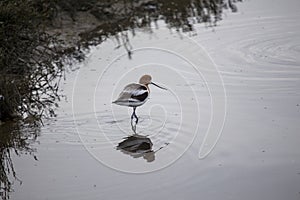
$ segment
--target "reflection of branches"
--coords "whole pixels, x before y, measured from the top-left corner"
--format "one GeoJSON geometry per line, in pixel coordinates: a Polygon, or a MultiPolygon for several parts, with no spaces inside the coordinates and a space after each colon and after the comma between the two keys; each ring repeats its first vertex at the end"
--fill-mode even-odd
{"type": "Polygon", "coordinates": [[[16,177],[16,173],[14,169],[13,164],[11,159],[10,150],[9,148],[1,148],[0,151],[0,191],[0,195],[2,198],[3,199],[7,199],[9,195],[9,192],[11,192],[11,187],[12,185],[8,177],[9,177],[9,174],[12,174],[13,177],[16,177]]]}
{"type": "MultiPolygon", "coordinates": [[[[43,18],[55,27],[48,27],[49,32],[57,32],[63,40],[67,41],[67,45],[70,45],[70,48],[63,48],[65,53],[70,53],[77,57],[78,52],[78,59],[82,59],[82,55],[81,48],[85,49],[92,45],[98,45],[110,37],[113,37],[123,32],[130,32],[135,36],[135,29],[140,28],[152,32],[152,25],[157,26],[157,21],[160,19],[164,20],[168,27],[183,32],[189,32],[194,31],[193,24],[198,23],[205,23],[210,26],[215,25],[221,18],[223,10],[230,8],[234,13],[237,9],[235,2],[242,0],[174,0],[170,1],[160,0],[124,0],[120,1],[110,0],[88,0],[84,1],[78,0],[50,1],[46,0],[33,0],[35,6],[45,13],[43,18]],[[72,20],[73,24],[63,25],[67,20],[69,16],[72,20]],[[83,16],[90,20],[86,20],[82,24],[83,16]],[[68,37],[73,39],[68,41],[68,37]],[[67,29],[67,32],[62,31],[67,29]],[[66,21],[61,22],[62,19],[66,21]]],[[[131,51],[130,45],[126,40],[120,45],[124,46],[130,57],[131,51]]],[[[123,35],[123,40],[127,37],[123,35]]]]}
{"type": "Polygon", "coordinates": [[[99,24],[93,29],[80,34],[81,38],[80,43],[86,47],[90,45],[96,45],[102,42],[111,36],[115,36],[118,40],[121,36],[122,42],[120,45],[124,46],[130,57],[131,54],[131,47],[127,40],[128,36],[123,34],[129,30],[135,35],[135,28],[142,28],[151,32],[151,24],[155,24],[157,26],[157,19],[163,19],[169,28],[182,32],[194,32],[193,23],[205,23],[209,25],[215,25],[221,18],[223,8],[224,9],[231,8],[235,13],[236,9],[234,2],[242,0],[176,0],[171,1],[159,0],[146,0],[142,1],[124,0],[120,2],[118,1],[109,1],[109,0],[104,3],[100,1],[96,1],[96,5],[91,9],[91,13],[99,20],[99,24]]]}
{"type": "Polygon", "coordinates": [[[129,40],[128,33],[129,32],[121,32],[117,34],[116,33],[115,37],[118,44],[119,45],[115,48],[118,48],[122,46],[124,47],[128,54],[128,56],[131,60],[132,48],[132,47],[129,40]]]}
{"type": "Polygon", "coordinates": [[[7,122],[2,124],[0,128],[0,195],[2,199],[9,199],[9,194],[12,190],[12,182],[9,177],[11,176],[17,180],[21,183],[21,181],[17,178],[12,161],[11,156],[12,151],[18,155],[23,152],[31,154],[35,151],[30,146],[31,143],[35,141],[39,131],[39,127],[32,127],[31,125],[27,125],[14,122],[7,122]]]}
{"type": "Polygon", "coordinates": [[[43,31],[41,23],[45,16],[38,12],[38,8],[35,7],[34,1],[0,1],[0,38],[2,46],[0,50],[0,94],[4,96],[4,105],[1,111],[2,115],[1,120],[13,119],[17,115],[20,117],[26,117],[31,116],[38,119],[43,115],[48,115],[53,116],[54,112],[53,108],[55,100],[59,98],[58,92],[60,79],[63,75],[64,57],[65,53],[55,36],[51,36],[43,31]]]}

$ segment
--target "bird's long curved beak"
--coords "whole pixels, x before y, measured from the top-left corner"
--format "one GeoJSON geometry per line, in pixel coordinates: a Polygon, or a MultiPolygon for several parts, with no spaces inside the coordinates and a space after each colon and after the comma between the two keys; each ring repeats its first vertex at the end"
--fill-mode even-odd
{"type": "Polygon", "coordinates": [[[156,84],[152,82],[150,83],[161,89],[167,90],[167,88],[165,88],[156,84]]]}

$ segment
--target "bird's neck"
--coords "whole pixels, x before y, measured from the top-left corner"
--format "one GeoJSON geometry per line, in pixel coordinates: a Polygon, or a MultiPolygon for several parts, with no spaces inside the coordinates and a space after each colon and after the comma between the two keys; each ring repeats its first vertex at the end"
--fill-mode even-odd
{"type": "Polygon", "coordinates": [[[144,84],[149,92],[150,92],[150,89],[148,84],[144,84]]]}

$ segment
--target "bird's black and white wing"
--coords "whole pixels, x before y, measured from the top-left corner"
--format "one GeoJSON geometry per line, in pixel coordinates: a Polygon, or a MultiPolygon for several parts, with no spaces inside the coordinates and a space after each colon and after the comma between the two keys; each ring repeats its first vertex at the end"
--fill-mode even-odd
{"type": "Polygon", "coordinates": [[[144,104],[148,97],[149,93],[149,92],[146,86],[139,84],[130,84],[126,86],[120,94],[117,100],[113,102],[119,105],[130,106],[134,107],[137,106],[144,104]]]}

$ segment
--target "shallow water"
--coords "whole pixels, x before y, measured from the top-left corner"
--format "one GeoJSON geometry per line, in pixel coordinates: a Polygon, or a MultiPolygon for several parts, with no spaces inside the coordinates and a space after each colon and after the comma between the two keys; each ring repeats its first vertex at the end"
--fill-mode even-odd
{"type": "Polygon", "coordinates": [[[299,135],[300,103],[300,61],[298,56],[300,52],[300,26],[298,22],[300,6],[296,0],[290,0],[288,4],[278,0],[273,1],[249,1],[239,4],[239,12],[234,14],[228,13],[218,27],[205,29],[203,25],[196,26],[198,35],[179,35],[175,32],[171,33],[160,24],[160,28],[151,34],[140,31],[130,40],[134,50],[131,60],[122,48],[115,49],[117,42],[111,39],[94,49],[78,71],[68,74],[64,88],[68,101],[60,103],[57,118],[47,121],[36,144],[38,161],[29,156],[14,156],[15,167],[19,178],[23,181],[22,185],[15,184],[15,190],[12,194],[12,199],[184,199],[300,199],[300,155],[299,151],[300,139],[299,135]],[[134,133],[130,124],[131,109],[111,104],[125,85],[138,80],[144,72],[152,74],[153,81],[170,89],[166,91],[150,86],[151,96],[147,103],[136,110],[140,120],[136,128],[137,133],[144,136],[152,142],[150,149],[155,154],[149,159],[140,150],[139,155],[122,152],[116,148],[128,136],[134,133]],[[222,127],[221,137],[216,146],[213,146],[222,127]],[[199,156],[203,157],[213,147],[211,153],[203,159],[199,160],[199,156]],[[226,93],[223,91],[222,78],[226,93]],[[195,45],[194,41],[198,42],[201,46],[195,45]],[[197,63],[196,69],[191,63],[197,63]],[[224,128],[223,119],[226,113],[224,128]],[[214,64],[219,68],[217,72],[214,64]]]}

